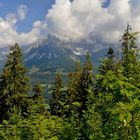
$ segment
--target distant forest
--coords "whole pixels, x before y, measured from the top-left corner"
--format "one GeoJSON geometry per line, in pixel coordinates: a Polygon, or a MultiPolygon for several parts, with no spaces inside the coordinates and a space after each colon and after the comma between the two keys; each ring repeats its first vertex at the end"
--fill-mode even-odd
{"type": "Polygon", "coordinates": [[[0,140],[96,140],[140,140],[140,69],[139,52],[137,44],[137,38],[138,32],[133,32],[132,27],[128,25],[121,39],[122,49],[122,53],[121,58],[116,58],[115,54],[112,48],[109,48],[104,58],[101,60],[98,72],[94,72],[94,66],[91,61],[89,51],[87,54],[84,65],[79,62],[75,63],[74,71],[69,73],[67,85],[63,83],[62,76],[60,72],[56,74],[55,81],[53,87],[50,102],[46,103],[41,85],[38,81],[32,86],[29,78],[27,75],[28,72],[23,63],[23,57],[21,49],[18,44],[10,47],[10,51],[6,61],[1,75],[0,76],[0,140]],[[31,92],[34,94],[31,96],[31,92]]]}

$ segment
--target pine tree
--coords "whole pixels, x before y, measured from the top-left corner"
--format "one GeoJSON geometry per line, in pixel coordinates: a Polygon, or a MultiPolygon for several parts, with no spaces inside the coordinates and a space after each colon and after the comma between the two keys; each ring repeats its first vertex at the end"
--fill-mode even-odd
{"type": "Polygon", "coordinates": [[[76,62],[75,64],[75,68],[73,72],[69,73],[68,81],[67,96],[68,113],[68,115],[72,115],[70,114],[75,112],[75,114],[77,110],[79,106],[79,105],[78,101],[80,97],[79,94],[79,89],[80,85],[81,81],[80,83],[82,71],[82,67],[80,63],[81,62],[76,62]]]}
{"type": "Polygon", "coordinates": [[[87,110],[86,101],[87,103],[88,95],[88,90],[91,89],[92,91],[93,87],[93,71],[92,64],[89,52],[88,52],[86,57],[86,61],[83,67],[80,79],[80,83],[78,88],[79,96],[78,102],[82,105],[81,106],[79,109],[79,117],[82,118],[83,112],[87,110]]]}
{"type": "Polygon", "coordinates": [[[7,58],[7,61],[4,66],[3,72],[0,78],[0,84],[1,88],[0,93],[0,121],[4,121],[2,120],[7,119],[15,112],[18,112],[14,110],[17,110],[23,114],[26,112],[27,114],[28,103],[27,98],[28,96],[28,92],[30,88],[30,84],[29,79],[26,75],[26,68],[24,67],[23,60],[23,56],[20,48],[18,44],[14,44],[16,45],[10,47],[10,52],[7,58]]]}
{"type": "Polygon", "coordinates": [[[139,128],[137,126],[136,121],[138,124],[138,118],[140,115],[140,111],[138,110],[140,101],[139,99],[140,97],[140,89],[139,91],[140,85],[140,67],[139,62],[137,56],[137,41],[136,34],[137,36],[138,32],[132,32],[132,29],[130,25],[127,25],[127,29],[125,31],[124,35],[123,35],[121,40],[122,44],[122,51],[123,49],[122,56],[123,75],[125,78],[125,80],[123,80],[123,88],[125,88],[121,90],[123,97],[121,101],[118,104],[117,108],[115,112],[116,113],[118,112],[120,119],[122,122],[122,128],[120,133],[121,135],[119,136],[123,139],[127,139],[131,138],[138,139],[139,128]],[[123,124],[124,122],[124,126],[123,124]]]}
{"type": "Polygon", "coordinates": [[[34,86],[33,91],[35,93],[33,97],[32,98],[34,103],[33,103],[35,108],[34,108],[36,113],[45,114],[46,113],[46,109],[45,100],[43,96],[43,93],[41,85],[39,82],[36,82],[34,86]]]}
{"type": "Polygon", "coordinates": [[[97,111],[101,116],[102,123],[102,127],[103,133],[105,136],[108,131],[109,133],[109,128],[107,128],[108,130],[104,129],[104,125],[105,127],[107,122],[108,123],[109,122],[109,118],[110,114],[107,110],[113,106],[113,94],[115,91],[115,87],[117,83],[118,82],[117,77],[115,74],[115,67],[114,56],[115,58],[114,52],[112,48],[109,48],[105,56],[107,57],[103,59],[102,58],[101,64],[99,68],[99,73],[97,75],[96,80],[94,94],[94,98],[96,99],[93,99],[95,103],[95,112],[97,111]]]}
{"type": "Polygon", "coordinates": [[[138,96],[139,98],[140,92],[135,82],[136,82],[136,74],[138,77],[138,71],[136,71],[136,68],[138,68],[138,64],[134,49],[136,45],[135,46],[134,41],[132,35],[133,34],[129,34],[129,27],[126,28],[128,28],[125,32],[125,40],[122,45],[123,48],[123,55],[122,62],[112,63],[112,66],[111,66],[107,68],[108,62],[111,62],[111,57],[107,57],[102,63],[100,67],[100,72],[97,77],[96,90],[97,90],[95,95],[97,99],[96,102],[96,109],[101,115],[102,121],[103,135],[104,133],[106,139],[129,139],[133,138],[134,139],[138,139],[138,132],[139,130],[137,126],[136,122],[138,122],[139,113],[140,113],[138,110],[139,106],[139,101],[138,96]]]}
{"type": "Polygon", "coordinates": [[[99,70],[100,74],[107,74],[105,73],[109,70],[114,70],[115,69],[114,64],[115,61],[114,60],[115,56],[114,51],[111,47],[108,49],[107,55],[106,53],[106,58],[102,59],[101,63],[101,67],[100,65],[99,70]]]}
{"type": "Polygon", "coordinates": [[[52,115],[56,115],[60,117],[60,116],[64,115],[64,109],[63,100],[64,102],[62,87],[63,89],[63,83],[62,78],[60,73],[57,73],[55,79],[55,83],[54,88],[52,92],[52,96],[50,102],[50,111],[52,115]]]}
{"type": "Polygon", "coordinates": [[[97,88],[98,91],[96,92],[98,93],[100,89],[100,92],[105,91],[105,89],[101,88],[102,84],[105,79],[105,77],[108,73],[109,72],[114,72],[115,70],[115,63],[114,59],[115,57],[114,52],[112,48],[109,48],[106,55],[105,54],[106,58],[103,58],[101,61],[101,63],[99,69],[99,75],[98,73],[97,77],[98,78],[96,84],[95,92],[97,88]]]}
{"type": "Polygon", "coordinates": [[[122,63],[124,70],[124,76],[126,76],[128,78],[129,82],[134,84],[138,87],[140,87],[140,67],[139,63],[137,59],[137,41],[136,34],[137,36],[138,32],[132,32],[132,29],[130,25],[127,25],[127,29],[125,31],[124,35],[123,35],[121,40],[122,44],[122,63]]]}
{"type": "Polygon", "coordinates": [[[73,108],[72,111],[74,111],[74,108],[76,109],[79,117],[79,119],[81,119],[84,111],[87,109],[86,104],[88,96],[88,91],[89,89],[93,89],[93,75],[92,64],[91,59],[89,53],[87,53],[86,60],[85,64],[84,64],[83,68],[82,68],[80,63],[78,62],[77,61],[76,66],[74,72],[70,73],[69,75],[68,92],[68,100],[67,98],[69,105],[70,103],[70,108],[73,108]]]}
{"type": "Polygon", "coordinates": [[[88,129],[87,121],[85,115],[88,109],[88,105],[87,104],[89,96],[89,90],[93,91],[93,68],[89,52],[88,52],[86,57],[86,61],[83,67],[80,78],[80,81],[78,89],[78,94],[79,92],[78,98],[79,96],[78,101],[80,105],[78,109],[78,114],[79,122],[81,122],[80,126],[79,135],[80,133],[79,138],[80,139],[87,139],[89,138],[86,132],[87,127],[88,129]]]}
{"type": "MultiPolygon", "coordinates": [[[[93,121],[93,112],[95,110],[92,110],[88,103],[90,102],[89,100],[89,96],[91,96],[93,97],[93,75],[92,64],[91,59],[89,53],[87,53],[86,60],[86,61],[83,67],[81,65],[78,61],[75,66],[75,70],[71,73],[69,74],[68,91],[67,93],[68,97],[67,96],[68,104],[67,102],[69,109],[68,107],[69,113],[68,111],[68,116],[67,120],[72,128],[69,130],[71,135],[71,130],[73,133],[73,139],[89,139],[91,134],[93,138],[94,137],[92,131],[93,129],[93,132],[96,128],[94,127],[98,125],[96,125],[94,126],[89,124],[90,121],[93,121]],[[89,90],[91,90],[92,96],[91,94],[89,95],[89,90]],[[76,137],[75,135],[76,132],[76,137]]],[[[67,135],[70,137],[72,136],[67,135]]],[[[96,137],[100,136],[97,134],[98,136],[96,137]]],[[[97,129],[98,131],[98,128],[97,129]]]]}

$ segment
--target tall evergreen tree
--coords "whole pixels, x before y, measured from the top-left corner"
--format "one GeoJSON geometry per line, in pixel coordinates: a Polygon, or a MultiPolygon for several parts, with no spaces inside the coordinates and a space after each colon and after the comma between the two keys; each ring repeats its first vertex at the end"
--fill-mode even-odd
{"type": "Polygon", "coordinates": [[[137,119],[139,115],[139,111],[135,108],[137,108],[140,106],[138,104],[139,100],[138,98],[140,93],[135,82],[136,82],[136,74],[138,77],[138,71],[136,71],[136,68],[138,68],[138,62],[135,53],[134,49],[136,45],[135,43],[134,45],[133,35],[129,33],[130,27],[128,26],[123,37],[123,39],[125,35],[125,40],[122,45],[123,48],[123,55],[122,62],[120,63],[112,63],[112,67],[111,65],[108,70],[106,66],[109,63],[103,63],[105,62],[109,62],[111,61],[106,61],[111,59],[111,57],[108,57],[107,60],[103,61],[102,62],[100,69],[100,73],[99,73],[97,81],[96,86],[98,93],[96,104],[97,109],[101,115],[102,119],[102,123],[103,133],[104,134],[106,139],[129,139],[131,138],[138,139],[138,133],[136,125],[137,119]]]}
{"type": "Polygon", "coordinates": [[[121,40],[122,44],[122,63],[124,70],[124,76],[126,76],[128,78],[129,82],[133,83],[134,84],[138,87],[140,87],[140,67],[137,57],[137,39],[136,34],[137,36],[138,32],[132,32],[132,29],[130,25],[127,25],[127,27],[124,34],[123,35],[121,40]]]}
{"type": "Polygon", "coordinates": [[[39,82],[36,82],[34,86],[33,91],[35,93],[33,97],[32,98],[34,103],[33,104],[34,108],[35,106],[35,111],[36,113],[45,114],[46,113],[46,109],[45,100],[43,96],[43,93],[41,85],[39,82]]]}
{"type": "Polygon", "coordinates": [[[124,34],[123,35],[121,40],[122,44],[122,51],[123,49],[122,56],[123,75],[124,77],[125,75],[125,82],[126,86],[125,89],[126,89],[124,93],[123,91],[123,100],[119,103],[118,107],[120,112],[120,110],[124,109],[123,111],[125,112],[123,115],[120,113],[120,115],[124,120],[122,121],[125,121],[125,127],[121,130],[124,131],[124,136],[122,133],[121,137],[124,139],[128,139],[131,137],[135,138],[133,139],[138,139],[138,130],[135,122],[136,122],[138,117],[140,116],[140,112],[136,109],[139,108],[140,96],[140,89],[139,91],[140,85],[140,64],[137,57],[137,37],[138,32],[132,32],[132,29],[130,25],[127,25],[127,27],[124,34]],[[125,109],[124,108],[125,105],[125,109]]]}
{"type": "Polygon", "coordinates": [[[78,117],[80,122],[81,122],[79,139],[84,139],[82,140],[88,139],[88,136],[86,132],[87,126],[88,128],[87,122],[85,116],[87,109],[88,111],[88,106],[87,104],[89,96],[89,90],[93,91],[93,68],[89,52],[87,52],[86,61],[83,67],[80,79],[80,83],[78,89],[79,97],[78,101],[80,104],[79,108],[78,109],[78,117]]]}
{"type": "Polygon", "coordinates": [[[50,110],[52,115],[55,115],[60,116],[64,115],[64,107],[63,103],[64,99],[63,96],[64,98],[62,88],[63,88],[63,84],[62,77],[60,73],[57,73],[55,79],[55,81],[54,88],[52,92],[52,96],[50,102],[50,110]]]}
{"type": "Polygon", "coordinates": [[[80,97],[79,94],[78,90],[79,92],[80,82],[82,71],[82,67],[80,63],[81,62],[76,62],[74,71],[70,73],[69,72],[68,82],[67,95],[67,99],[68,109],[69,107],[68,111],[68,115],[70,115],[72,112],[77,111],[78,106],[79,108],[78,101],[80,97]]]}
{"type": "Polygon", "coordinates": [[[74,106],[78,109],[77,112],[79,115],[79,119],[82,118],[83,112],[86,111],[86,104],[88,96],[88,90],[93,88],[93,72],[91,59],[89,53],[87,53],[86,60],[85,64],[84,64],[83,68],[82,68],[80,63],[78,61],[76,64],[75,71],[69,74],[68,92],[68,101],[70,105],[71,103],[70,107],[73,106],[72,109],[74,106]]]}
{"type": "Polygon", "coordinates": [[[79,117],[82,118],[83,112],[87,110],[86,102],[88,101],[88,91],[89,89],[93,89],[93,68],[89,52],[88,52],[86,57],[86,61],[83,67],[80,79],[80,83],[78,89],[79,94],[79,98],[78,102],[82,105],[81,106],[79,109],[79,117]]]}
{"type": "Polygon", "coordinates": [[[21,111],[22,115],[23,114],[28,110],[27,107],[27,102],[28,92],[30,88],[30,84],[29,79],[26,75],[26,68],[24,67],[23,60],[23,56],[20,48],[18,44],[14,44],[16,45],[10,47],[10,52],[7,58],[7,61],[4,66],[3,72],[0,78],[0,84],[1,88],[0,93],[0,121],[4,121],[2,120],[7,119],[12,115],[12,113],[16,112],[15,110],[21,111]]]}
{"type": "Polygon", "coordinates": [[[88,134],[87,133],[87,126],[88,128],[87,121],[87,116],[85,115],[88,109],[87,103],[89,98],[89,93],[88,89],[93,90],[93,75],[92,64],[91,59],[89,53],[87,53],[86,60],[86,61],[83,67],[80,66],[82,65],[78,62],[76,63],[74,72],[70,73],[69,75],[68,90],[67,94],[68,108],[70,111],[68,111],[68,116],[70,117],[66,120],[69,121],[72,126],[71,126],[73,129],[73,133],[76,133],[77,135],[76,139],[85,139],[89,138],[88,134]]]}
{"type": "MultiPolygon", "coordinates": [[[[100,116],[101,115],[102,121],[103,135],[104,133],[104,126],[109,122],[108,118],[109,119],[110,114],[107,110],[113,106],[113,93],[115,93],[115,87],[118,82],[117,77],[115,74],[115,71],[114,52],[112,48],[109,48],[106,55],[105,54],[106,58],[102,59],[101,64],[99,68],[99,73],[97,74],[95,87],[94,94],[95,99],[93,99],[95,103],[95,111],[99,112],[100,116]]],[[[105,130],[106,132],[106,129],[105,130]]]]}
{"type": "Polygon", "coordinates": [[[100,65],[99,70],[100,74],[107,74],[105,73],[109,70],[114,70],[115,69],[114,64],[115,61],[114,60],[115,57],[114,50],[110,47],[107,52],[106,57],[107,58],[102,59],[101,66],[100,65]]]}
{"type": "Polygon", "coordinates": [[[105,77],[108,73],[110,70],[110,72],[114,72],[115,70],[115,63],[114,59],[115,57],[114,52],[112,48],[109,48],[105,56],[107,57],[105,59],[104,57],[101,61],[101,63],[99,69],[99,74],[97,76],[98,79],[97,80],[95,89],[96,92],[94,93],[96,94],[100,91],[101,92],[106,90],[102,88],[101,87],[102,83],[105,79],[105,77]],[[96,90],[96,88],[98,90],[97,92],[96,90]]]}

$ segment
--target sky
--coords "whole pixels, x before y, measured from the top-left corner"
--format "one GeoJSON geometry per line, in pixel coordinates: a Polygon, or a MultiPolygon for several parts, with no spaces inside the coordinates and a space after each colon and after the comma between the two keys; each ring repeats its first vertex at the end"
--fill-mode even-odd
{"type": "Polygon", "coordinates": [[[66,41],[72,40],[73,41],[79,41],[82,39],[88,38],[91,33],[97,36],[100,36],[103,41],[108,43],[116,43],[120,38],[122,34],[126,27],[127,23],[130,23],[135,30],[140,31],[140,0],[0,0],[0,47],[4,47],[12,45],[16,42],[23,46],[29,45],[43,38],[44,39],[50,34],[54,35],[60,38],[61,40],[66,41]]]}
{"type": "Polygon", "coordinates": [[[24,0],[0,0],[0,17],[5,18],[6,15],[10,13],[17,13],[18,7],[19,9],[20,5],[23,5],[27,7],[27,9],[26,20],[22,20],[22,22],[20,22],[16,25],[18,26],[17,31],[22,32],[26,32],[30,31],[30,30],[32,27],[32,23],[38,20],[43,20],[45,16],[47,13],[48,9],[50,9],[52,5],[53,3],[54,5],[54,0],[24,0]]]}

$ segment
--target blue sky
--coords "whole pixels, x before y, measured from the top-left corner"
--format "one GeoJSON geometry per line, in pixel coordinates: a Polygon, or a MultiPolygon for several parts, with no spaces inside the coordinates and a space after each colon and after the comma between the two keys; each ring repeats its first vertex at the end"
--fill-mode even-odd
{"type": "MultiPolygon", "coordinates": [[[[56,0],[0,0],[0,17],[5,18],[5,14],[6,15],[10,13],[16,13],[17,9],[19,6],[19,5],[23,4],[27,6],[28,8],[28,13],[26,19],[26,20],[21,21],[17,23],[17,31],[20,32],[29,32],[32,28],[32,23],[38,20],[43,20],[45,16],[47,13],[48,9],[50,9],[53,3],[54,5],[55,1],[56,0]]],[[[105,0],[104,5],[102,6],[106,7],[110,5],[111,0],[105,0]]],[[[135,4],[136,4],[140,1],[138,0],[130,0],[135,4]]]]}
{"type": "MultiPolygon", "coordinates": [[[[19,6],[19,5],[23,4],[27,6],[28,8],[28,13],[26,19],[26,20],[21,21],[17,23],[17,31],[20,32],[29,32],[32,28],[32,23],[38,20],[43,20],[45,16],[47,13],[48,9],[52,8],[51,7],[55,2],[55,0],[0,0],[0,17],[5,18],[5,14],[6,15],[10,13],[16,13],[17,9],[19,6]]],[[[103,7],[105,7],[109,6],[109,5],[111,1],[112,0],[105,0],[103,7]]],[[[132,1],[136,4],[137,4],[139,0],[130,0],[132,1]]]]}
{"type": "Polygon", "coordinates": [[[8,46],[17,42],[18,43],[24,46],[29,45],[37,41],[41,38],[42,39],[46,39],[47,35],[50,34],[54,35],[65,41],[71,40],[74,41],[78,41],[82,39],[88,38],[89,34],[94,34],[101,37],[103,41],[114,43],[118,42],[125,28],[127,23],[129,22],[135,30],[140,31],[140,0],[70,0],[53,0],[0,0],[0,47],[8,46]]]}
{"type": "Polygon", "coordinates": [[[54,5],[55,0],[0,0],[0,17],[5,18],[5,14],[6,15],[10,13],[16,13],[19,6],[19,5],[23,4],[21,5],[26,5],[28,9],[28,13],[26,19],[21,21],[17,23],[17,31],[20,32],[29,32],[32,28],[32,23],[38,20],[43,20],[45,16],[47,13],[48,9],[50,9],[52,5],[53,3],[54,5]]]}
{"type": "MultiPolygon", "coordinates": [[[[21,21],[17,23],[17,31],[20,32],[29,32],[32,28],[32,23],[33,23],[38,20],[44,20],[45,15],[46,16],[48,9],[50,9],[53,3],[54,5],[55,1],[56,0],[0,0],[0,17],[5,18],[5,14],[6,15],[10,13],[16,13],[19,6],[20,5],[22,4],[27,6],[28,8],[28,13],[26,19],[21,21]]],[[[108,6],[110,2],[110,0],[106,0],[104,4],[104,7],[108,6]]]]}
{"type": "Polygon", "coordinates": [[[110,3],[111,0],[105,0],[104,4],[103,2],[103,7],[108,7],[110,3]]]}

